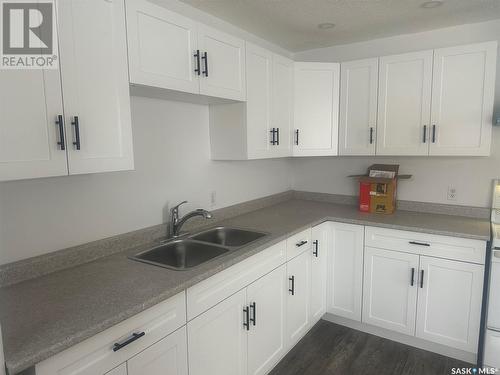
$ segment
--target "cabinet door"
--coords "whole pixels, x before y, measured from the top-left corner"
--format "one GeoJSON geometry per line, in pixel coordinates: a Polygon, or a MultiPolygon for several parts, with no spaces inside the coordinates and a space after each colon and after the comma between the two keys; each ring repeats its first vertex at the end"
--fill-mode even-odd
{"type": "Polygon", "coordinates": [[[214,374],[221,375],[242,375],[247,373],[247,329],[243,326],[244,320],[244,310],[247,306],[246,301],[246,289],[243,289],[220,303],[188,323],[188,339],[189,375],[196,375],[214,374]]]}
{"type": "Polygon", "coordinates": [[[489,156],[491,140],[497,49],[497,42],[484,43],[440,49],[434,50],[433,87],[432,93],[431,133],[430,155],[472,155],[489,156]]]}
{"type": "Polygon", "coordinates": [[[287,347],[290,348],[298,342],[307,331],[310,322],[309,311],[310,278],[311,260],[309,250],[296,257],[287,263],[288,286],[287,303],[287,347]]]}
{"type": "Polygon", "coordinates": [[[354,320],[361,321],[363,277],[363,259],[364,227],[359,225],[336,223],[331,223],[331,246],[329,246],[328,263],[327,300],[327,308],[330,313],[354,320]]]}
{"type": "Polygon", "coordinates": [[[202,52],[200,88],[200,93],[205,95],[230,99],[244,101],[246,97],[245,78],[245,42],[240,39],[200,24],[198,31],[199,48],[202,52]]]}
{"type": "Polygon", "coordinates": [[[393,56],[389,56],[380,58],[379,90],[377,132],[377,155],[428,155],[429,140],[433,50],[393,56]]]}
{"type": "Polygon", "coordinates": [[[68,144],[69,173],[76,174],[133,169],[133,155],[128,74],[124,0],[109,1],[105,0],[67,0],[58,2],[59,27],[62,79],[68,144]],[[80,140],[80,147],[74,144],[80,140]]]}
{"type": "Polygon", "coordinates": [[[55,123],[59,116],[63,116],[62,100],[59,70],[1,70],[0,75],[0,181],[64,175],[68,174],[67,167],[66,151],[57,143],[61,141],[59,126],[55,123]]]}
{"type": "Polygon", "coordinates": [[[278,55],[273,55],[273,86],[272,104],[271,108],[272,116],[271,127],[277,128],[277,144],[272,147],[272,155],[275,157],[291,156],[291,140],[293,109],[293,76],[294,68],[293,61],[278,55]]]}
{"type": "Polygon", "coordinates": [[[187,346],[186,329],[184,325],[183,327],[148,348],[132,358],[127,362],[128,368],[128,375],[188,375],[187,350],[187,346]]]}
{"type": "Polygon", "coordinates": [[[480,265],[422,256],[420,260],[421,279],[419,283],[416,333],[418,337],[469,352],[476,352],[478,348],[479,331],[480,327],[484,266],[480,265]]]}
{"type": "Polygon", "coordinates": [[[294,86],[294,125],[293,152],[294,156],[308,156],[337,155],[338,145],[338,119],[339,97],[339,85],[340,65],[336,63],[295,63],[294,86]]]}
{"type": "Polygon", "coordinates": [[[339,155],[375,155],[375,147],[377,115],[378,73],[378,57],[369,59],[346,62],[341,64],[340,109],[339,146],[339,155]]]}
{"type": "Polygon", "coordinates": [[[272,138],[270,133],[271,99],[272,90],[271,86],[272,80],[272,54],[266,50],[250,43],[246,43],[246,47],[247,101],[246,106],[247,110],[247,120],[248,154],[249,158],[261,158],[270,156],[271,142],[272,138]]]}
{"type": "Polygon", "coordinates": [[[364,256],[365,260],[364,275],[363,304],[363,322],[409,335],[415,335],[415,323],[417,296],[417,275],[419,259],[418,255],[403,253],[366,247],[364,256]]]}
{"type": "Polygon", "coordinates": [[[196,22],[168,10],[147,0],[132,0],[127,2],[127,28],[130,83],[134,84],[150,86],[199,94],[199,85],[198,72],[194,70],[199,68],[195,54],[197,49],[197,26],[196,22]]]}
{"type": "Polygon", "coordinates": [[[310,301],[310,315],[311,325],[316,324],[326,312],[326,289],[327,267],[327,258],[330,247],[330,241],[331,223],[326,222],[312,228],[312,250],[310,251],[311,257],[311,278],[310,301]]]}
{"type": "Polygon", "coordinates": [[[287,283],[286,272],[286,265],[282,266],[263,277],[252,284],[247,289],[247,300],[250,307],[250,313],[251,325],[248,334],[248,374],[256,375],[259,374],[267,374],[270,370],[281,358],[285,352],[285,320],[286,298],[287,283]]]}
{"type": "Polygon", "coordinates": [[[128,364],[124,363],[103,375],[126,375],[128,374],[127,369],[127,365],[128,364]]]}

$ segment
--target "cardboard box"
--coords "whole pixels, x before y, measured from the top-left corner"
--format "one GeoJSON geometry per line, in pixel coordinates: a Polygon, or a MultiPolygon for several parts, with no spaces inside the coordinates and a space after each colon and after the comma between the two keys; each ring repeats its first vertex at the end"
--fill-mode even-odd
{"type": "Polygon", "coordinates": [[[400,179],[409,179],[412,175],[399,175],[399,165],[375,164],[369,167],[365,175],[354,175],[348,176],[358,179],[359,183],[359,210],[363,212],[387,214],[391,214],[395,211],[396,207],[397,184],[400,179]]]}

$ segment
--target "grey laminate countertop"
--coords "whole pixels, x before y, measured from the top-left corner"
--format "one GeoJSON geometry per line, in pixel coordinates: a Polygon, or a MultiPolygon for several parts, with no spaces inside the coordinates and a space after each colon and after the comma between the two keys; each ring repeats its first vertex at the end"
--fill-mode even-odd
{"type": "Polygon", "coordinates": [[[105,257],[98,260],[0,289],[0,319],[4,336],[4,347],[6,364],[11,374],[15,374],[132,316],[172,296],[230,266],[305,228],[327,220],[476,239],[488,241],[490,237],[490,220],[446,215],[399,211],[392,215],[376,215],[360,213],[355,206],[294,199],[216,223],[216,224],[265,231],[271,234],[256,242],[204,264],[197,268],[185,271],[174,271],[129,260],[127,256],[146,248],[147,246],[105,257]]]}

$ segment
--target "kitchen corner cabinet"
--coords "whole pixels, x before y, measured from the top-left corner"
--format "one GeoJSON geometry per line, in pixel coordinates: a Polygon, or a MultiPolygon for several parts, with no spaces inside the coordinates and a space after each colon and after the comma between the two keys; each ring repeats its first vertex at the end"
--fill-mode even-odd
{"type": "Polygon", "coordinates": [[[430,145],[429,154],[436,155],[489,156],[490,152],[495,84],[497,48],[497,42],[484,43],[437,49],[434,52],[430,145]]]}
{"type": "Polygon", "coordinates": [[[338,154],[338,118],[339,104],[340,64],[336,63],[320,63],[296,62],[294,72],[294,122],[293,145],[293,156],[326,156],[338,154]]]}
{"type": "Polygon", "coordinates": [[[377,122],[378,67],[378,58],[366,59],[341,63],[340,106],[339,137],[339,155],[375,155],[375,146],[377,122]]]}
{"type": "Polygon", "coordinates": [[[0,100],[1,117],[0,126],[0,180],[9,180],[134,169],[127,64],[127,55],[124,0],[110,2],[103,0],[81,1],[69,0],[58,2],[57,21],[57,31],[59,43],[60,70],[21,71],[7,70],[0,72],[1,91],[0,100]],[[88,56],[95,56],[92,63],[88,62],[88,56]]]}
{"type": "Polygon", "coordinates": [[[130,84],[139,85],[233,100],[243,101],[246,97],[245,82],[245,41],[208,27],[146,0],[129,0],[127,4],[127,23],[130,84]]]}
{"type": "Polygon", "coordinates": [[[433,50],[424,51],[399,55],[380,57],[380,66],[377,132],[377,155],[427,155],[429,139],[432,78],[432,72],[433,50]]]}
{"type": "Polygon", "coordinates": [[[293,62],[286,58],[277,55],[267,50],[247,42],[246,47],[246,103],[220,104],[210,105],[210,130],[211,158],[215,160],[238,160],[283,157],[291,155],[290,130],[292,114],[293,62]]]}
{"type": "Polygon", "coordinates": [[[327,311],[332,314],[360,322],[361,320],[363,285],[363,265],[364,227],[360,225],[337,223],[330,223],[331,229],[330,241],[331,243],[328,249],[327,282],[327,311]]]}

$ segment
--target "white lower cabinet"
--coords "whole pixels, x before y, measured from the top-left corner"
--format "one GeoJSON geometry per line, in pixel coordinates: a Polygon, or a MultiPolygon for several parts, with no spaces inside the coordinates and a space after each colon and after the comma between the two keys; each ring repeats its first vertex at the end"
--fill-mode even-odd
{"type": "Polygon", "coordinates": [[[309,252],[304,252],[287,263],[288,288],[286,317],[287,319],[287,330],[286,330],[288,346],[290,347],[297,343],[307,331],[310,319],[309,314],[309,301],[311,262],[311,258],[309,252]]]}
{"type": "Polygon", "coordinates": [[[326,313],[326,290],[327,268],[327,258],[330,245],[330,233],[331,223],[325,222],[312,228],[312,250],[310,251],[311,257],[311,274],[310,297],[310,301],[309,305],[310,309],[310,324],[313,325],[326,313]]]}
{"type": "Polygon", "coordinates": [[[363,322],[405,334],[414,335],[415,331],[415,326],[417,294],[417,284],[415,280],[419,263],[419,255],[409,254],[372,248],[365,248],[364,284],[363,293],[363,322]]]}
{"type": "Polygon", "coordinates": [[[247,324],[245,315],[248,308],[246,301],[246,289],[243,289],[207,311],[188,323],[189,375],[205,375],[209,374],[226,375],[243,375],[247,373],[247,329],[243,324],[247,324]]]}
{"type": "Polygon", "coordinates": [[[331,243],[328,248],[327,273],[327,308],[328,312],[339,316],[357,321],[361,321],[363,280],[363,258],[364,226],[350,224],[336,223],[329,223],[331,227],[331,243]]]}
{"type": "MultiPolygon", "coordinates": [[[[186,324],[186,306],[185,293],[183,292],[146,310],[133,317],[94,336],[36,365],[36,375],[97,375],[106,374],[111,371],[113,375],[122,374],[119,366],[140,353],[163,353],[166,347],[159,343],[166,338],[177,337],[175,331],[186,324]]],[[[185,374],[182,372],[164,372],[160,374],[185,374]]],[[[147,366],[143,359],[140,365],[147,366]]],[[[179,359],[182,353],[176,353],[179,359]]],[[[149,354],[144,354],[145,359],[149,354]]],[[[153,375],[158,373],[147,373],[153,375]]]]}
{"type": "MultiPolygon", "coordinates": [[[[464,353],[476,353],[479,335],[486,242],[441,236],[340,223],[325,222],[312,228],[308,228],[225,270],[173,297],[103,332],[36,365],[36,375],[263,375],[268,373],[326,312],[355,321],[364,323],[457,349],[464,353]]],[[[498,337],[488,337],[497,346],[498,337]]],[[[487,352],[487,357],[490,362],[493,354],[487,352]]]]}
{"type": "Polygon", "coordinates": [[[188,323],[189,371],[190,375],[223,374],[266,374],[281,358],[286,351],[285,333],[286,291],[288,286],[286,275],[286,266],[283,265],[218,304],[188,323]]]}
{"type": "Polygon", "coordinates": [[[188,375],[187,345],[186,328],[184,325],[182,328],[156,343],[131,359],[127,363],[128,375],[188,375]]]}
{"type": "Polygon", "coordinates": [[[247,289],[247,298],[250,309],[250,329],[248,332],[248,374],[253,375],[264,374],[268,373],[284,354],[286,349],[285,340],[285,327],[286,293],[287,288],[286,265],[282,266],[250,285],[247,289]]]}
{"type": "MultiPolygon", "coordinates": [[[[477,353],[480,327],[484,271],[484,265],[461,261],[436,258],[450,251],[447,247],[444,251],[435,245],[435,258],[424,255],[435,242],[429,241],[428,243],[412,241],[418,248],[412,249],[413,253],[365,247],[365,253],[363,301],[363,322],[405,334],[470,353],[477,353]]],[[[402,241],[405,233],[398,232],[402,241]]],[[[369,228],[375,234],[379,229],[369,228]]],[[[461,241],[450,237],[449,241],[461,241]]],[[[379,230],[387,235],[387,230],[379,230]]],[[[462,249],[457,246],[457,253],[462,249]]],[[[465,244],[470,240],[464,239],[465,244]]]]}
{"type": "Polygon", "coordinates": [[[479,338],[484,270],[482,265],[473,264],[423,256],[420,259],[420,280],[418,296],[416,336],[424,339],[470,352],[476,352],[479,338]]]}

